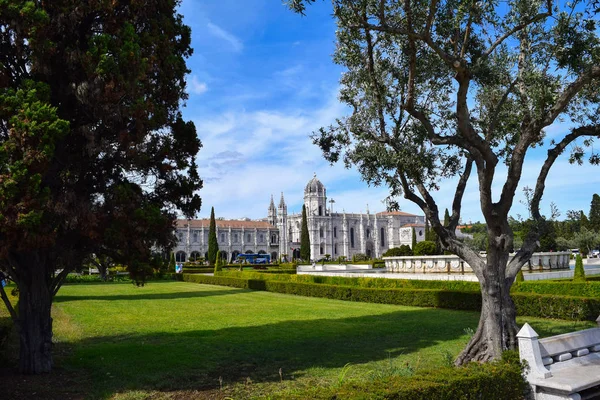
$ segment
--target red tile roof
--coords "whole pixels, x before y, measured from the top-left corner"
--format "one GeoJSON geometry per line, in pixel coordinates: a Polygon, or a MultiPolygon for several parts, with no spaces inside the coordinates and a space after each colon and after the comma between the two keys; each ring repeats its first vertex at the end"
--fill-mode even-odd
{"type": "Polygon", "coordinates": [[[403,225],[403,227],[423,227],[426,225],[419,223],[411,223],[403,225]]]}
{"type": "MultiPolygon", "coordinates": [[[[252,229],[256,228],[261,229],[274,229],[275,227],[269,223],[265,221],[237,220],[220,220],[218,219],[215,221],[218,228],[225,228],[242,229],[240,228],[248,229],[252,229]]],[[[183,220],[179,219],[176,224],[178,228],[183,228],[187,227],[188,222],[192,229],[204,227],[209,229],[210,223],[210,219],[194,220],[183,220]]]]}

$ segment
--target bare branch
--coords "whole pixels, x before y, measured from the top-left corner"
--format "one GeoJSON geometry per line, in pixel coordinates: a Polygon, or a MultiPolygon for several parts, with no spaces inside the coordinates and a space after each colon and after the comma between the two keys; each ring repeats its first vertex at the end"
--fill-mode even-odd
{"type": "Polygon", "coordinates": [[[473,161],[471,158],[467,158],[464,169],[463,173],[460,178],[456,189],[454,198],[452,206],[452,214],[450,217],[448,229],[452,232],[455,232],[456,227],[460,218],[461,208],[462,204],[462,200],[465,190],[472,168],[473,161]]]}
{"type": "Polygon", "coordinates": [[[50,290],[52,294],[52,297],[56,295],[61,286],[64,282],[67,276],[70,271],[70,269],[66,268],[64,268],[58,275],[54,277],[51,283],[50,290]]]}

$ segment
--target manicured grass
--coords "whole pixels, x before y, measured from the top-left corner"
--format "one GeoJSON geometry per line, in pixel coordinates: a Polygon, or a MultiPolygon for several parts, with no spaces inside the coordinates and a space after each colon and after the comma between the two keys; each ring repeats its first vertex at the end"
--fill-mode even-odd
{"type": "MultiPolygon", "coordinates": [[[[317,385],[336,385],[341,380],[362,380],[394,374],[410,374],[421,369],[443,365],[456,356],[469,339],[469,329],[475,329],[479,313],[329,300],[182,282],[150,282],[146,287],[137,288],[130,284],[81,284],[64,286],[56,296],[53,313],[58,366],[73,375],[82,374],[91,378],[86,383],[85,393],[90,397],[142,398],[183,397],[247,398],[282,391],[292,392],[317,385]],[[224,390],[219,391],[221,377],[224,390]]],[[[541,335],[549,335],[594,326],[590,323],[555,321],[526,318],[541,335]]]]}

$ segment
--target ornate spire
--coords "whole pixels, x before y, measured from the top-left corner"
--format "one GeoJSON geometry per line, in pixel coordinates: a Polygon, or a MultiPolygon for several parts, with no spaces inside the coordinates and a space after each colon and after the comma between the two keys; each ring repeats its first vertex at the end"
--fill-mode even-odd
{"type": "Polygon", "coordinates": [[[282,191],[281,194],[279,205],[279,208],[285,208],[286,206],[284,198],[284,195],[282,191]]]}
{"type": "Polygon", "coordinates": [[[275,209],[274,201],[272,193],[271,196],[269,210],[274,209],[275,209]]]}

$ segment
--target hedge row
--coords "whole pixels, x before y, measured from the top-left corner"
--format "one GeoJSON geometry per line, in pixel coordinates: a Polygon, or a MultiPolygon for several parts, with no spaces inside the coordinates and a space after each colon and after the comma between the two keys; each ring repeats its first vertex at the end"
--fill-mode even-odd
{"type": "Polygon", "coordinates": [[[466,367],[456,368],[445,367],[434,370],[419,371],[418,375],[410,377],[393,376],[388,378],[373,381],[349,382],[340,386],[320,387],[314,387],[301,392],[278,394],[269,397],[276,399],[350,399],[354,400],[365,399],[428,400],[432,399],[441,400],[449,400],[462,399],[466,400],[485,399],[510,400],[527,398],[528,387],[522,375],[522,368],[519,363],[511,360],[484,364],[472,364],[466,367]]]}
{"type": "MultiPolygon", "coordinates": [[[[225,276],[230,276],[240,278],[277,280],[358,287],[373,288],[400,288],[454,290],[480,292],[479,282],[455,281],[441,281],[397,279],[354,277],[321,276],[315,275],[277,276],[276,271],[271,272],[275,275],[268,277],[261,276],[249,271],[230,271],[221,273],[225,276]]],[[[513,284],[511,293],[531,293],[566,296],[600,297],[600,282],[574,282],[570,281],[527,281],[513,284]]]]}
{"type": "MultiPolygon", "coordinates": [[[[182,279],[190,282],[220,285],[257,290],[264,290],[272,292],[310,297],[317,297],[340,300],[424,307],[432,307],[462,310],[477,311],[481,310],[481,296],[479,292],[435,289],[391,288],[369,288],[296,282],[279,280],[253,279],[219,276],[193,275],[184,274],[182,279]]],[[[600,312],[600,299],[583,297],[547,295],[528,293],[513,293],[512,297],[516,307],[517,314],[538,317],[571,320],[595,320],[600,312]]]]}
{"type": "Polygon", "coordinates": [[[549,294],[558,295],[573,296],[596,297],[600,297],[600,282],[596,281],[586,282],[575,282],[568,280],[570,281],[526,281],[514,284],[512,290],[513,292],[526,293],[549,294]]]}

